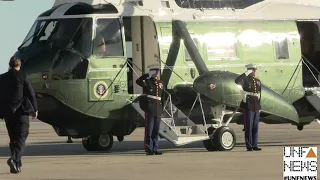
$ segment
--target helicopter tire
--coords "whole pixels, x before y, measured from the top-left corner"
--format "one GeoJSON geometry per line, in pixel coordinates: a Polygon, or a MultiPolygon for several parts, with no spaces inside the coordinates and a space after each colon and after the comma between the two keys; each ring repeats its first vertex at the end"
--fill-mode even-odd
{"type": "Polygon", "coordinates": [[[86,149],[88,151],[94,151],[94,148],[91,143],[91,139],[90,136],[88,137],[83,137],[82,140],[82,144],[85,150],[86,149]]]}
{"type": "Polygon", "coordinates": [[[114,140],[113,139],[113,135],[109,133],[110,134],[100,135],[93,135],[86,138],[83,138],[82,141],[83,147],[88,151],[108,151],[112,148],[114,140]]]}
{"type": "Polygon", "coordinates": [[[219,151],[229,151],[233,149],[235,147],[236,143],[236,136],[234,131],[230,127],[226,126],[220,126],[214,133],[215,145],[219,151]]]}
{"type": "MultiPolygon", "coordinates": [[[[203,144],[205,148],[209,151],[217,151],[217,149],[214,142],[214,138],[210,137],[212,138],[203,141],[203,144]]],[[[208,129],[208,134],[211,135],[214,133],[215,129],[216,128],[210,127],[208,129]]]]}

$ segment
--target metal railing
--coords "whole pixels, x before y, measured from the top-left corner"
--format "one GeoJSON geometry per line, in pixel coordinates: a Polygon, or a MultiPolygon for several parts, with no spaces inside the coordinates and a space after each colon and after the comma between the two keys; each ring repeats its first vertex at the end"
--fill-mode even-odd
{"type": "MultiPolygon", "coordinates": [[[[204,128],[205,127],[207,127],[205,116],[204,109],[203,111],[203,106],[201,100],[200,93],[197,93],[197,97],[196,97],[195,101],[194,101],[192,106],[187,117],[189,119],[191,118],[189,118],[191,114],[193,109],[194,109],[196,103],[198,100],[200,105],[203,121],[204,128]]],[[[206,134],[208,134],[207,130],[205,130],[206,134]]]]}
{"type": "Polygon", "coordinates": [[[173,130],[176,134],[176,130],[175,121],[173,114],[173,107],[172,98],[171,94],[168,91],[164,90],[164,91],[168,96],[168,97],[163,107],[163,111],[165,111],[169,116],[172,120],[170,124],[168,124],[167,122],[163,122],[165,123],[172,128],[173,126],[173,130]],[[170,106],[169,109],[170,112],[168,112],[168,110],[166,108],[168,104],[168,102],[170,106]]]}

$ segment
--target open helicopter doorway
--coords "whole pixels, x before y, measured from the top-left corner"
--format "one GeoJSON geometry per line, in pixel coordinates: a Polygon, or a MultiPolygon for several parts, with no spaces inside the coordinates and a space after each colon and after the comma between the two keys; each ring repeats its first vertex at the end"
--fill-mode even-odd
{"type": "Polygon", "coordinates": [[[297,25],[300,36],[301,50],[302,55],[305,60],[307,60],[303,64],[303,86],[306,87],[319,87],[319,85],[314,76],[316,77],[319,82],[320,80],[320,72],[319,74],[320,68],[320,21],[297,21],[297,25]],[[312,73],[310,71],[311,69],[312,73]]]}
{"type": "Polygon", "coordinates": [[[123,21],[125,37],[126,41],[126,47],[128,63],[128,75],[127,73],[128,80],[127,85],[128,83],[128,94],[142,94],[143,92],[142,88],[135,83],[137,78],[143,74],[148,72],[148,66],[152,64],[158,64],[160,63],[157,57],[159,57],[159,50],[157,37],[157,33],[155,25],[153,21],[150,17],[146,16],[136,16],[132,17],[123,17],[123,21]]]}

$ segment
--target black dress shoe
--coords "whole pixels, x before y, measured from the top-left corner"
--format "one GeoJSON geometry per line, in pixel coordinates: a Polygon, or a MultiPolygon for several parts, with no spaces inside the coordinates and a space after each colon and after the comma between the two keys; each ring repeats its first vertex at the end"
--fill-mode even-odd
{"type": "Polygon", "coordinates": [[[161,155],[164,154],[160,151],[155,151],[154,154],[157,155],[161,155]]]}
{"type": "Polygon", "coordinates": [[[256,151],[261,151],[263,149],[256,147],[254,147],[253,150],[256,151]]]}
{"type": "Polygon", "coordinates": [[[16,164],[10,157],[7,161],[8,166],[9,164],[10,169],[10,173],[16,174],[17,172],[18,174],[17,166],[16,168],[16,164]]]}
{"type": "Polygon", "coordinates": [[[20,173],[21,171],[21,166],[17,165],[16,164],[17,169],[17,172],[20,173]]]}
{"type": "Polygon", "coordinates": [[[251,148],[247,148],[247,151],[252,151],[254,149],[251,148]]]}
{"type": "Polygon", "coordinates": [[[146,152],[146,155],[154,155],[154,152],[146,152]]]}

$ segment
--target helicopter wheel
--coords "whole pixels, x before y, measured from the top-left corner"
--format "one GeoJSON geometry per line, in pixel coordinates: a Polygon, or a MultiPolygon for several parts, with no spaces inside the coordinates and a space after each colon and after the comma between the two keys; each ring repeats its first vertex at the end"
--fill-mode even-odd
{"type": "Polygon", "coordinates": [[[220,126],[214,133],[215,145],[219,151],[229,151],[233,149],[236,143],[236,137],[235,133],[230,127],[226,126],[220,126]]]}
{"type": "Polygon", "coordinates": [[[113,135],[111,134],[108,134],[104,135],[95,135],[84,138],[82,138],[82,143],[84,148],[88,151],[108,151],[112,148],[113,144],[113,135]]]}
{"type": "MultiPolygon", "coordinates": [[[[212,138],[203,141],[203,144],[205,148],[209,151],[216,151],[217,149],[214,142],[214,138],[210,137],[212,138]]],[[[209,135],[212,135],[214,133],[215,129],[216,128],[210,127],[209,126],[208,131],[207,129],[209,135]]]]}

